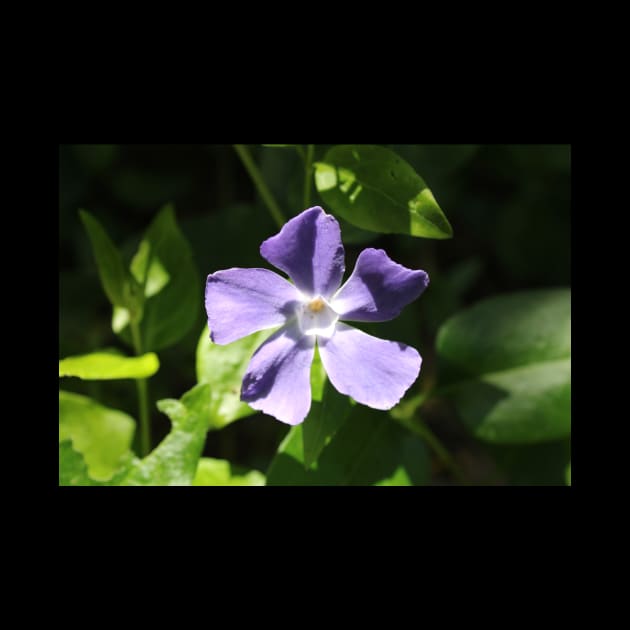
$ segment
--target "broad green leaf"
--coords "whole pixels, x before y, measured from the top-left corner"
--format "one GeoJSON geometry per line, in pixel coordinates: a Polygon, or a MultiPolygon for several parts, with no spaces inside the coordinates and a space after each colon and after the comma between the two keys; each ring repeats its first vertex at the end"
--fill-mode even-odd
{"type": "Polygon", "coordinates": [[[263,144],[261,145],[265,147],[278,148],[282,148],[299,146],[300,145],[290,144],[263,144]]]}
{"type": "Polygon", "coordinates": [[[123,412],[105,407],[88,397],[64,391],[59,391],[59,442],[70,439],[75,450],[82,455],[85,460],[90,477],[98,481],[108,481],[122,464],[130,448],[135,428],[135,421],[123,412]]]}
{"type": "Polygon", "coordinates": [[[59,486],[108,486],[119,485],[121,480],[126,472],[131,453],[128,453],[122,461],[120,469],[116,472],[110,480],[104,482],[96,481],[89,476],[86,464],[83,456],[73,448],[71,440],[65,440],[59,443],[59,486]]]}
{"type": "Polygon", "coordinates": [[[304,463],[303,436],[303,424],[292,428],[280,446],[277,454],[271,464],[267,476],[267,485],[420,485],[427,482],[429,475],[429,460],[423,442],[401,427],[385,413],[356,405],[348,419],[322,453],[313,469],[306,470],[304,463]]]}
{"type": "Polygon", "coordinates": [[[168,399],[158,401],[157,407],[170,418],[172,425],[171,431],[161,443],[144,459],[134,461],[121,485],[176,486],[184,486],[191,485],[196,474],[198,463],[205,441],[209,418],[208,411],[210,396],[210,386],[206,384],[199,384],[189,391],[180,400],[168,399]]]}
{"type": "Polygon", "coordinates": [[[352,408],[348,397],[337,392],[328,379],[325,379],[323,389],[323,395],[320,402],[312,401],[311,409],[302,426],[304,465],[310,469],[317,460],[325,446],[329,444],[334,436],[347,418],[352,408]]]}
{"type": "Polygon", "coordinates": [[[85,461],[81,454],[76,451],[72,448],[72,442],[69,440],[65,440],[59,443],[59,486],[88,486],[99,484],[93,481],[88,475],[85,461]]]}
{"type": "Polygon", "coordinates": [[[438,334],[437,347],[442,369],[441,383],[447,385],[440,391],[453,401],[461,418],[477,437],[495,443],[533,443],[569,437],[571,429],[570,397],[571,391],[571,352],[570,291],[562,289],[525,292],[501,296],[485,300],[455,316],[443,325],[438,334]]]}
{"type": "Polygon", "coordinates": [[[421,237],[440,239],[451,238],[453,234],[451,227],[427,185],[409,164],[392,151],[383,147],[363,145],[339,145],[329,150],[322,161],[315,164],[315,178],[316,186],[325,204],[336,213],[351,223],[363,229],[384,233],[398,233],[421,237]]]}
{"type": "Polygon", "coordinates": [[[566,471],[565,480],[567,485],[571,486],[571,462],[569,462],[567,466],[566,471]]]}
{"type": "Polygon", "coordinates": [[[206,458],[200,458],[196,474],[192,484],[194,486],[263,486],[265,483],[265,476],[258,471],[254,470],[248,471],[236,466],[225,460],[206,458]]]}
{"type": "Polygon", "coordinates": [[[90,239],[100,278],[105,293],[112,304],[119,307],[134,308],[134,290],[133,281],[130,275],[124,267],[120,254],[100,223],[86,211],[80,210],[80,216],[90,239]]]}
{"type": "MultiPolygon", "coordinates": [[[[172,345],[185,335],[199,316],[203,287],[193,260],[190,246],[178,228],[173,207],[167,204],[159,213],[147,230],[131,263],[131,273],[143,292],[145,299],[143,314],[140,324],[143,349],[155,351],[172,345]]],[[[112,328],[128,342],[130,313],[125,308],[116,308],[113,315],[112,328]]]]}
{"type": "Polygon", "coordinates": [[[211,385],[210,403],[211,421],[210,429],[220,429],[234,421],[257,412],[239,399],[243,377],[252,356],[255,351],[273,331],[269,330],[261,331],[227,345],[217,345],[211,341],[207,326],[203,330],[197,346],[196,365],[197,379],[199,383],[207,383],[211,385]]]}
{"type": "Polygon", "coordinates": [[[96,352],[89,354],[65,358],[59,361],[59,377],[72,376],[87,380],[100,380],[137,378],[146,378],[151,376],[159,370],[159,361],[157,355],[149,353],[136,357],[129,357],[107,352],[96,352]]]}
{"type": "Polygon", "coordinates": [[[495,373],[485,374],[476,379],[461,382],[445,391],[454,403],[463,421],[478,438],[497,443],[532,443],[558,439],[570,435],[571,427],[570,410],[571,388],[571,360],[551,361],[495,373]]]}

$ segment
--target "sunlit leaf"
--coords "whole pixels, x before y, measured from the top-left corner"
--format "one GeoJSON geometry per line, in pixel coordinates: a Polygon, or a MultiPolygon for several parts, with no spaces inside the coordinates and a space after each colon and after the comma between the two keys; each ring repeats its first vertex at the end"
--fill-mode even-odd
{"type": "Polygon", "coordinates": [[[119,485],[126,472],[128,463],[131,458],[131,453],[127,453],[122,459],[120,468],[113,475],[108,481],[97,481],[91,478],[88,474],[88,470],[83,456],[73,448],[71,440],[65,440],[59,443],[59,486],[110,486],[119,485]]]}
{"type": "Polygon", "coordinates": [[[340,145],[329,150],[322,161],[315,164],[315,178],[316,186],[324,202],[332,211],[358,227],[368,230],[385,233],[399,233],[428,238],[444,239],[453,237],[452,228],[427,185],[408,163],[390,150],[383,147],[364,145],[340,145]]]}
{"type": "Polygon", "coordinates": [[[170,418],[172,425],[171,431],[155,449],[142,460],[135,460],[121,484],[122,485],[179,486],[191,485],[197,471],[198,463],[205,441],[209,418],[208,411],[210,396],[210,385],[200,383],[184,395],[181,400],[169,399],[158,401],[158,408],[170,418]]]}
{"type": "Polygon", "coordinates": [[[248,471],[236,466],[225,460],[208,458],[200,458],[196,474],[192,484],[194,486],[261,486],[265,484],[265,476],[258,471],[254,470],[248,471]]]}
{"type": "Polygon", "coordinates": [[[145,238],[141,242],[138,250],[131,262],[130,268],[133,275],[144,289],[144,294],[146,298],[152,297],[160,292],[169,282],[171,278],[158,256],[155,255],[156,248],[152,246],[151,241],[145,238]]]}
{"type": "Polygon", "coordinates": [[[320,355],[318,347],[315,347],[314,358],[311,367],[310,379],[311,391],[311,396],[313,401],[321,402],[327,377],[320,355]]]}
{"type": "Polygon", "coordinates": [[[159,361],[157,355],[149,353],[136,357],[129,357],[107,352],[95,352],[89,354],[65,358],[59,361],[59,377],[65,377],[72,376],[87,380],[127,379],[148,378],[159,370],[159,361]]]}
{"type": "Polygon", "coordinates": [[[88,475],[85,461],[81,454],[76,451],[72,448],[72,442],[69,440],[65,440],[59,443],[59,486],[86,486],[95,485],[95,482],[88,475]]]}
{"type": "MultiPolygon", "coordinates": [[[[158,408],[170,418],[172,424],[170,432],[154,450],[142,460],[136,457],[127,448],[120,457],[115,473],[106,483],[96,483],[92,470],[83,470],[81,458],[74,453],[72,447],[60,447],[60,485],[64,481],[63,485],[113,485],[136,486],[190,486],[195,478],[208,427],[209,415],[210,387],[206,383],[194,387],[179,400],[169,399],[158,401],[158,408]]],[[[256,481],[255,474],[243,480],[256,481]]],[[[76,440],[72,441],[76,450],[76,440]]]]}
{"type": "Polygon", "coordinates": [[[203,330],[197,346],[196,365],[198,383],[207,383],[211,385],[210,395],[211,429],[219,429],[236,420],[257,412],[248,405],[240,400],[242,380],[250,360],[255,351],[273,331],[269,330],[261,331],[226,345],[220,345],[213,343],[210,339],[210,334],[206,325],[203,330]]]}
{"type": "Polygon", "coordinates": [[[123,412],[108,408],[87,397],[69,392],[59,391],[59,443],[71,439],[73,448],[82,455],[85,460],[90,477],[95,480],[106,481],[120,468],[130,448],[135,428],[135,421],[123,412]]]}

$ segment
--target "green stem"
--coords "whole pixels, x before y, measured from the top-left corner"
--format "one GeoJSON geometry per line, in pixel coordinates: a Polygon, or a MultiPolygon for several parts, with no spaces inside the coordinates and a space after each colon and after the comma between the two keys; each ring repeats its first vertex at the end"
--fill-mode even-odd
{"type": "Polygon", "coordinates": [[[435,453],[442,462],[451,472],[457,481],[464,483],[465,481],[461,470],[449,452],[436,435],[418,418],[404,418],[393,416],[400,422],[411,431],[423,439],[435,453]]]}
{"type": "MultiPolygon", "coordinates": [[[[140,453],[141,457],[148,455],[151,449],[151,431],[149,415],[148,394],[148,386],[147,379],[135,379],[138,396],[138,402],[140,422],[140,453]]],[[[139,323],[131,323],[131,328],[133,343],[136,355],[142,355],[142,344],[139,323]]]]}
{"type": "Polygon", "coordinates": [[[419,430],[419,433],[425,440],[444,464],[453,474],[458,481],[463,481],[463,474],[450,453],[433,432],[421,421],[417,421],[419,430]]]}
{"type": "Polygon", "coordinates": [[[311,193],[312,171],[312,164],[314,153],[314,145],[310,143],[307,147],[305,163],[305,170],[304,193],[304,202],[303,204],[305,208],[309,207],[311,202],[311,193]]]}
{"type": "Polygon", "coordinates": [[[232,145],[243,163],[272,217],[280,228],[284,225],[285,219],[276,201],[264,180],[260,171],[254,161],[248,149],[245,145],[240,145],[236,144],[232,145]]]}

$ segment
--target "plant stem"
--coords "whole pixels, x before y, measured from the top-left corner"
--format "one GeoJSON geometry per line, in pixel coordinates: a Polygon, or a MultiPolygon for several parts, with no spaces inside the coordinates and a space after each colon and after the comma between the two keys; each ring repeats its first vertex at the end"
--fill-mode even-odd
{"type": "Polygon", "coordinates": [[[419,430],[418,432],[434,451],[436,454],[445,465],[453,474],[458,481],[463,481],[463,476],[459,467],[454,460],[450,453],[433,432],[420,420],[416,420],[417,426],[419,430]]]}
{"type": "Polygon", "coordinates": [[[312,171],[312,164],[314,153],[314,145],[310,143],[307,147],[305,163],[305,170],[304,193],[304,202],[303,204],[305,208],[309,207],[311,202],[311,193],[312,171]]]}
{"type": "MultiPolygon", "coordinates": [[[[135,379],[138,396],[138,402],[140,422],[140,453],[141,457],[148,455],[151,449],[151,431],[149,415],[148,394],[148,386],[147,379],[135,379]]],[[[130,323],[132,335],[133,343],[136,355],[142,355],[142,344],[139,323],[130,323]]]]}
{"type": "Polygon", "coordinates": [[[276,201],[264,180],[260,171],[253,159],[248,149],[245,145],[234,144],[233,146],[250,176],[272,217],[280,228],[284,225],[285,219],[276,201]]]}
{"type": "Polygon", "coordinates": [[[416,417],[406,418],[394,416],[400,422],[411,431],[423,439],[435,453],[442,462],[451,472],[457,481],[465,483],[464,477],[459,467],[449,452],[436,435],[425,425],[423,421],[416,417]]]}

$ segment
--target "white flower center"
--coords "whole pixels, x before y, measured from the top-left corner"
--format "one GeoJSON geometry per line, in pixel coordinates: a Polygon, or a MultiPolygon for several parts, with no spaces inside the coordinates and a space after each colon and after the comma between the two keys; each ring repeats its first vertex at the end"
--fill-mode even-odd
{"type": "Polygon", "coordinates": [[[325,298],[319,296],[312,298],[305,297],[303,303],[297,307],[296,312],[301,330],[305,335],[316,335],[328,338],[332,336],[335,330],[335,325],[339,318],[338,314],[333,310],[325,298]]]}

